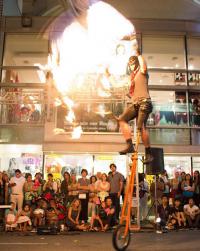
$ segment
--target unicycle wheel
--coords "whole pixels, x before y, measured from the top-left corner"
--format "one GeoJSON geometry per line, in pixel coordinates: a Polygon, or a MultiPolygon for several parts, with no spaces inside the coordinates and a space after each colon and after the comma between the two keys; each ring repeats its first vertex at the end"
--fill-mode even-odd
{"type": "Polygon", "coordinates": [[[128,231],[125,237],[125,230],[126,226],[124,225],[119,225],[115,230],[113,233],[112,241],[113,243],[113,248],[114,246],[115,250],[120,251],[126,250],[130,243],[131,235],[130,236],[130,231],[128,228],[128,231]]]}

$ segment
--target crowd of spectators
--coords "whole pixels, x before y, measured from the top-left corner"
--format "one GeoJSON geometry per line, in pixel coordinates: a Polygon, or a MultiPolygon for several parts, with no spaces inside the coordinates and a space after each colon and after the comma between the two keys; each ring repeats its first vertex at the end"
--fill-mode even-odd
{"type": "MultiPolygon", "coordinates": [[[[3,220],[6,231],[34,231],[43,226],[55,226],[61,229],[69,230],[96,231],[106,231],[119,223],[120,213],[120,202],[123,200],[126,181],[123,175],[118,172],[115,164],[110,164],[110,171],[108,174],[99,172],[88,179],[88,173],[86,169],[82,169],[80,178],[77,178],[76,174],[65,172],[63,175],[63,180],[60,182],[54,180],[53,174],[49,173],[46,180],[43,179],[41,173],[36,173],[35,177],[27,173],[24,177],[19,169],[15,170],[15,175],[10,178],[6,172],[0,172],[0,205],[11,205],[4,212],[3,220]]],[[[160,225],[163,229],[196,228],[200,227],[200,175],[198,171],[194,172],[193,177],[189,174],[176,172],[173,179],[169,179],[166,170],[161,175],[157,175],[155,180],[149,185],[145,178],[144,174],[139,174],[139,180],[140,220],[146,220],[149,213],[149,207],[153,204],[157,204],[154,211],[156,218],[160,217],[160,225]]],[[[132,219],[136,213],[133,208],[132,213],[132,219]]],[[[3,210],[1,210],[1,219],[3,210]]],[[[133,196],[135,196],[135,190],[133,196]]]]}

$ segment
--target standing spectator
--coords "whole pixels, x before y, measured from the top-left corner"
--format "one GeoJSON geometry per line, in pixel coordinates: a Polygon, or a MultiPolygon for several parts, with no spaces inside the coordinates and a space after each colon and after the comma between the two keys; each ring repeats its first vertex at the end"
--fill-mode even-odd
{"type": "Polygon", "coordinates": [[[156,181],[152,182],[150,186],[151,201],[154,202],[154,200],[157,204],[157,201],[158,201],[159,204],[163,203],[162,202],[162,198],[165,184],[164,186],[164,184],[163,180],[159,179],[159,175],[156,175],[156,181]],[[156,192],[156,194],[154,193],[156,192]],[[156,202],[155,200],[156,200],[157,200],[156,202]],[[156,188],[156,191],[155,190],[156,188]]]}
{"type": "Polygon", "coordinates": [[[101,201],[105,201],[105,198],[109,196],[110,187],[110,183],[107,181],[108,179],[107,175],[104,172],[102,175],[102,178],[99,183],[97,187],[98,192],[98,196],[99,196],[101,201]]]}
{"type": "Polygon", "coordinates": [[[147,206],[148,201],[149,187],[148,183],[145,179],[145,175],[143,172],[141,175],[140,173],[139,180],[139,189],[140,205],[140,216],[141,220],[147,219],[146,218],[148,213],[148,204],[147,206]]]}
{"type": "Polygon", "coordinates": [[[9,183],[11,187],[11,202],[14,202],[19,211],[23,210],[22,209],[24,196],[23,191],[24,193],[23,189],[25,181],[25,179],[22,175],[20,170],[18,169],[16,169],[15,172],[15,177],[13,177],[10,179],[10,183],[9,183]]]}
{"type": "Polygon", "coordinates": [[[120,197],[122,192],[123,186],[124,178],[122,174],[116,171],[117,168],[115,164],[113,162],[111,165],[110,163],[110,167],[111,173],[109,175],[108,180],[110,184],[110,198],[112,199],[113,205],[115,208],[116,215],[116,219],[117,221],[119,220],[120,206],[120,197]]]}
{"type": "Polygon", "coordinates": [[[101,181],[102,175],[102,173],[101,172],[97,172],[96,175],[97,180],[95,184],[96,186],[96,190],[98,186],[101,181]]]}
{"type": "Polygon", "coordinates": [[[37,197],[39,197],[41,195],[42,191],[43,184],[44,182],[42,178],[42,174],[39,172],[35,174],[34,182],[34,186],[33,188],[35,192],[37,197]]]}
{"type": "Polygon", "coordinates": [[[95,212],[96,204],[98,199],[97,194],[96,186],[95,184],[97,180],[96,176],[92,176],[90,177],[89,192],[89,196],[88,211],[88,215],[94,216],[95,212]]]}
{"type": "Polygon", "coordinates": [[[190,174],[188,173],[187,175],[186,173],[185,180],[182,181],[181,186],[183,198],[184,204],[187,203],[189,198],[193,197],[194,193],[194,188],[195,190],[194,184],[192,180],[192,178],[190,174]]]}
{"type": "Polygon", "coordinates": [[[33,198],[34,198],[34,192],[33,188],[34,184],[32,180],[32,176],[29,172],[27,175],[26,173],[26,180],[24,184],[24,190],[25,194],[24,192],[25,204],[26,204],[30,206],[31,206],[33,198]]]}
{"type": "Polygon", "coordinates": [[[195,171],[194,173],[194,177],[193,179],[195,188],[194,189],[194,199],[195,203],[199,208],[200,202],[200,175],[199,171],[195,171]]]}
{"type": "Polygon", "coordinates": [[[170,183],[168,177],[167,171],[165,170],[164,170],[161,175],[160,180],[164,182],[164,189],[163,194],[167,195],[169,198],[170,187],[170,183]]]}
{"type": "Polygon", "coordinates": [[[79,198],[81,202],[81,205],[80,220],[83,222],[87,223],[88,219],[88,210],[89,192],[89,186],[90,182],[89,179],[86,178],[88,174],[87,170],[86,169],[82,169],[81,174],[82,176],[83,177],[78,180],[79,198]]]}
{"type": "Polygon", "coordinates": [[[70,181],[70,174],[68,172],[64,172],[64,173],[63,175],[64,179],[61,183],[61,193],[63,194],[64,198],[64,205],[67,206],[68,202],[68,188],[70,181]]]}
{"type": "Polygon", "coordinates": [[[9,204],[10,200],[10,192],[11,194],[9,183],[9,177],[7,173],[4,173],[3,176],[4,193],[4,202],[7,206],[9,204]]]}
{"type": "Polygon", "coordinates": [[[184,205],[184,211],[186,218],[186,219],[188,223],[190,228],[195,228],[199,227],[200,217],[200,211],[199,207],[194,204],[194,202],[193,198],[190,198],[188,204],[184,205]]]}
{"type": "Polygon", "coordinates": [[[43,187],[43,191],[50,196],[50,200],[52,198],[53,194],[57,192],[58,188],[57,184],[54,180],[53,182],[53,174],[49,173],[48,175],[48,179],[46,183],[45,183],[43,187]]]}
{"type": "Polygon", "coordinates": [[[171,189],[170,194],[170,199],[171,197],[173,204],[174,202],[174,200],[179,197],[181,196],[181,192],[179,187],[180,181],[180,177],[179,172],[175,172],[175,177],[171,180],[170,185],[171,189]]]}
{"type": "Polygon", "coordinates": [[[71,174],[70,184],[68,186],[68,199],[70,204],[73,200],[78,198],[79,191],[78,190],[78,184],[76,178],[76,174],[74,173],[71,174]]]}

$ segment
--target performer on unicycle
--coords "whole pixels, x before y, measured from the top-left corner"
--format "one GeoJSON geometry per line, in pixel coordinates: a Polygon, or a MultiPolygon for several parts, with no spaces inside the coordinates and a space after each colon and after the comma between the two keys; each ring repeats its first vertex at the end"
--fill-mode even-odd
{"type": "Polygon", "coordinates": [[[152,104],[148,88],[148,78],[149,78],[147,70],[147,65],[142,55],[140,54],[139,49],[136,49],[135,56],[130,56],[127,68],[127,72],[130,76],[131,85],[130,88],[130,95],[132,99],[132,105],[127,108],[122,115],[120,115],[118,119],[121,131],[125,139],[127,144],[126,148],[119,152],[121,155],[129,153],[133,153],[135,151],[134,146],[132,140],[131,129],[128,122],[136,118],[137,120],[137,131],[141,136],[143,143],[145,147],[145,154],[144,165],[152,161],[153,157],[151,153],[149,134],[146,127],[147,120],[149,115],[152,111],[152,104]]]}

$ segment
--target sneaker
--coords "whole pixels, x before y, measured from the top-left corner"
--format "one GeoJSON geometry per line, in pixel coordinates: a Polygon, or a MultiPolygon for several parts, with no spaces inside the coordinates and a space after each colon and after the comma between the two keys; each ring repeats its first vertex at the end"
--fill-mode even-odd
{"type": "Polygon", "coordinates": [[[156,233],[158,234],[162,234],[164,233],[160,230],[157,230],[156,233]]]}
{"type": "Polygon", "coordinates": [[[134,145],[132,144],[128,144],[130,145],[126,145],[128,146],[123,150],[118,153],[121,155],[126,155],[128,153],[134,153],[135,151],[134,145]]]}
{"type": "Polygon", "coordinates": [[[153,155],[149,154],[146,154],[145,158],[143,162],[143,164],[147,164],[151,163],[154,159],[153,155]]]}

